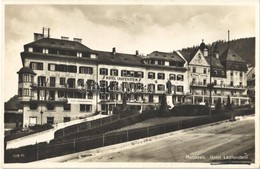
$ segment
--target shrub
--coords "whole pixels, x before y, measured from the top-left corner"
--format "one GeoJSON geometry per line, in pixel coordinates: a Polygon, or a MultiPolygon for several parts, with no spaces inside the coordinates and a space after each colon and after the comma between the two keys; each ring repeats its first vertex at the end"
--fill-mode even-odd
{"type": "Polygon", "coordinates": [[[209,107],[204,105],[178,105],[174,107],[170,110],[170,111],[173,116],[193,116],[208,115],[209,113],[209,107]]]}

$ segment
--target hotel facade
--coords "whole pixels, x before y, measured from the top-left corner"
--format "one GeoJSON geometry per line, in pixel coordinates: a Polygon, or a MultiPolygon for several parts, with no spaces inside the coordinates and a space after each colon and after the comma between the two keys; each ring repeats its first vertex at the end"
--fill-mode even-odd
{"type": "MultiPolygon", "coordinates": [[[[204,86],[209,83],[209,78],[208,74],[210,67],[207,56],[204,52],[204,49],[199,49],[191,59],[188,59],[186,55],[178,51],[174,51],[170,53],[155,51],[145,56],[139,55],[138,50],[133,54],[118,53],[114,47],[110,52],[104,51],[93,50],[82,44],[80,39],[75,38],[71,40],[65,36],[60,39],[51,38],[43,32],[42,34],[34,33],[34,41],[25,45],[21,56],[23,67],[17,72],[19,77],[18,86],[18,99],[23,105],[23,126],[48,123],[54,124],[87,117],[99,112],[103,112],[109,114],[114,113],[116,107],[121,107],[125,101],[128,109],[136,109],[141,110],[157,108],[159,107],[162,94],[166,94],[167,100],[167,104],[171,107],[176,104],[205,102],[208,97],[208,89],[204,86]]],[[[219,71],[221,76],[213,76],[216,85],[214,98],[221,97],[223,104],[228,95],[231,95],[231,99],[237,104],[246,104],[248,100],[248,96],[244,96],[246,89],[234,86],[238,85],[243,86],[246,82],[246,77],[243,69],[242,78],[239,70],[228,69],[220,63],[215,69],[219,71]],[[233,87],[222,86],[232,82],[233,80],[233,87]],[[233,77],[229,76],[233,71],[233,77]]]]}

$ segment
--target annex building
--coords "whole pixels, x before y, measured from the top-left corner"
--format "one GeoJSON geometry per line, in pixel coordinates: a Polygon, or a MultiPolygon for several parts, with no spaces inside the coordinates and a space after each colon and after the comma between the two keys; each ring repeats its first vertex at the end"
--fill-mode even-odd
{"type": "Polygon", "coordinates": [[[141,110],[158,108],[160,104],[161,94],[167,94],[167,104],[171,107],[176,104],[191,103],[196,104],[209,101],[209,92],[207,85],[210,81],[209,71],[211,67],[212,79],[215,85],[213,91],[213,104],[219,97],[224,105],[228,95],[230,95],[232,102],[238,105],[248,103],[249,99],[246,94],[246,83],[247,79],[245,74],[247,70],[246,62],[228,48],[221,53],[217,53],[217,47],[212,48],[216,51],[211,50],[202,42],[198,50],[193,53],[182,53],[178,51],[174,51],[170,53],[155,51],[145,56],[141,55],[136,51],[132,54],[118,53],[114,47],[111,51],[104,51],[94,50],[82,44],[82,40],[77,38],[70,40],[67,36],[60,39],[49,38],[49,28],[46,36],[44,29],[42,34],[35,33],[33,42],[24,45],[24,51],[20,53],[23,66],[18,72],[18,98],[23,106],[23,126],[48,123],[53,124],[87,117],[99,112],[103,112],[109,114],[113,113],[116,107],[121,107],[125,101],[128,109],[136,109],[141,110]]]}

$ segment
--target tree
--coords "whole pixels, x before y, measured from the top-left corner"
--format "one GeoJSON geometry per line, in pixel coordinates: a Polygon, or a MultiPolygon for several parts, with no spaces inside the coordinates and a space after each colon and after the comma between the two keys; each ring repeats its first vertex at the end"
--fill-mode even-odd
{"type": "Polygon", "coordinates": [[[230,96],[228,95],[226,106],[226,110],[231,110],[232,108],[232,106],[230,102],[230,96]]]}
{"type": "Polygon", "coordinates": [[[219,97],[216,105],[216,112],[219,113],[221,112],[221,99],[219,97]]]}

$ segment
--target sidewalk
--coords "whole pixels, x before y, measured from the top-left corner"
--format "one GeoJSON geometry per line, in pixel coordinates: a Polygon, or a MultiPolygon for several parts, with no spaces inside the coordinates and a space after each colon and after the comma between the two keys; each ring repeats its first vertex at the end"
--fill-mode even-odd
{"type": "Polygon", "coordinates": [[[102,114],[90,117],[83,119],[74,120],[69,122],[63,123],[59,123],[55,125],[53,129],[51,129],[37,133],[30,135],[26,136],[13,140],[7,142],[7,148],[5,149],[17,148],[22,146],[31,145],[41,142],[48,142],[53,139],[54,139],[54,133],[58,130],[72,125],[81,123],[83,122],[95,120],[101,118],[107,117],[109,115],[100,115],[102,114]]]}

